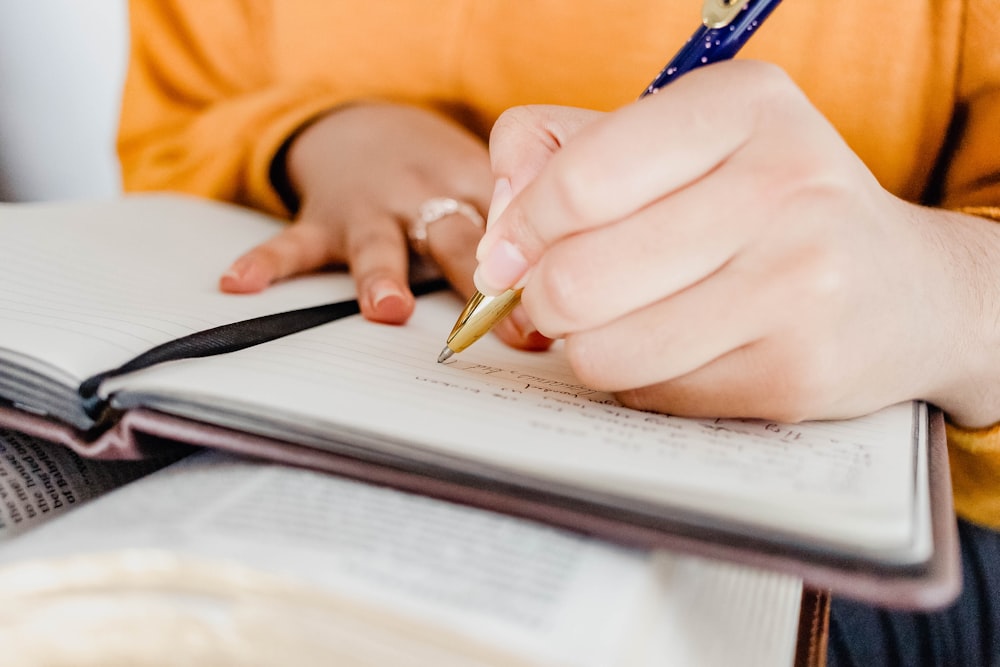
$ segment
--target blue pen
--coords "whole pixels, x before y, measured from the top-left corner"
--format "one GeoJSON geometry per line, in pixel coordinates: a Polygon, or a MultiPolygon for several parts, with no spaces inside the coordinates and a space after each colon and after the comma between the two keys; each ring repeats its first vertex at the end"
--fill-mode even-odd
{"type": "Polygon", "coordinates": [[[733,58],[781,0],[705,0],[702,9],[703,23],[688,41],[647,87],[640,97],[653,94],[681,75],[701,66],[733,58]]]}
{"type": "MultiPolygon", "coordinates": [[[[688,41],[641,94],[640,98],[653,94],[683,74],[704,65],[731,59],[755,32],[781,0],[704,0],[702,10],[703,23],[688,41]]],[[[465,349],[484,335],[520,302],[521,289],[511,289],[497,296],[486,296],[477,291],[467,304],[456,322],[438,359],[439,363],[444,362],[454,354],[465,349]]]]}

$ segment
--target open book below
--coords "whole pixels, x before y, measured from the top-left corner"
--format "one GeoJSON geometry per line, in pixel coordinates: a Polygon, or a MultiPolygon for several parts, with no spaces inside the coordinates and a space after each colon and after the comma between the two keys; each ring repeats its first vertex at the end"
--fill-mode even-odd
{"type": "Polygon", "coordinates": [[[795,577],[656,550],[630,549],[534,522],[295,467],[263,463],[216,452],[199,452],[148,476],[135,479],[149,464],[83,460],[65,448],[0,429],[0,496],[18,501],[0,503],[0,639],[4,667],[302,667],[351,666],[434,667],[664,667],[792,666],[802,585],[795,577]]]}
{"type": "Polygon", "coordinates": [[[540,520],[636,545],[666,547],[788,572],[836,593],[903,607],[932,607],[949,601],[958,589],[957,548],[941,419],[921,403],[902,404],[854,420],[790,425],[747,420],[692,420],[626,409],[608,395],[589,390],[573,377],[559,348],[542,354],[514,351],[489,336],[443,365],[435,359],[462,303],[447,291],[422,296],[411,321],[401,327],[382,326],[352,316],[235,352],[159,364],[102,381],[97,394],[109,409],[89,412],[77,391],[82,382],[169,340],[230,322],[354,297],[352,282],[346,274],[328,273],[284,282],[256,296],[230,296],[216,291],[218,273],[236,256],[274,233],[280,223],[239,208],[159,194],[100,203],[0,207],[0,322],[0,423],[61,442],[91,456],[125,456],[171,441],[231,450],[322,469],[540,520]]]}

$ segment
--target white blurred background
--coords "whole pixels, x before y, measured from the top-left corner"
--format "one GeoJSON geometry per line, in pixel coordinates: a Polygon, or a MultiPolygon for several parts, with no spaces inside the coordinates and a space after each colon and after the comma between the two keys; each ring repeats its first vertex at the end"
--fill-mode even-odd
{"type": "Polygon", "coordinates": [[[110,197],[120,192],[120,177],[114,146],[121,86],[124,77],[127,54],[127,0],[0,0],[0,201],[49,200],[110,197]]]}

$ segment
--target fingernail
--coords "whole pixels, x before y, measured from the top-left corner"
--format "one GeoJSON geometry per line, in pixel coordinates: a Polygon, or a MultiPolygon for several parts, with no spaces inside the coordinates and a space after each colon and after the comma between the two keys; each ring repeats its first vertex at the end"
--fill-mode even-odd
{"type": "Polygon", "coordinates": [[[387,279],[380,279],[372,283],[368,290],[369,296],[373,309],[380,319],[387,321],[398,321],[405,320],[406,312],[406,296],[396,283],[387,279]]]}
{"type": "Polygon", "coordinates": [[[237,259],[222,276],[237,280],[241,280],[250,263],[246,258],[237,259]]]}
{"type": "Polygon", "coordinates": [[[239,283],[240,274],[232,267],[221,275],[219,280],[224,289],[239,283]]]}
{"type": "Polygon", "coordinates": [[[485,295],[496,295],[511,287],[526,272],[528,265],[527,261],[519,249],[507,240],[501,240],[496,243],[476,269],[474,276],[474,281],[478,290],[485,295]]]}
{"type": "Polygon", "coordinates": [[[490,233],[494,227],[494,223],[507,208],[513,198],[510,180],[506,178],[501,178],[496,181],[493,194],[488,212],[486,230],[476,249],[476,260],[481,261],[489,253],[494,243],[497,232],[490,233]]]}
{"type": "Polygon", "coordinates": [[[257,292],[267,287],[271,281],[269,276],[263,272],[260,266],[248,258],[244,257],[235,261],[220,278],[220,285],[225,291],[248,292],[257,292]]]}
{"type": "Polygon", "coordinates": [[[394,282],[386,279],[374,281],[370,289],[371,298],[373,305],[376,309],[388,299],[403,299],[404,295],[394,282]]]}
{"type": "Polygon", "coordinates": [[[487,223],[487,228],[500,216],[507,207],[513,196],[511,184],[509,178],[498,178],[495,184],[488,212],[487,223]]]}

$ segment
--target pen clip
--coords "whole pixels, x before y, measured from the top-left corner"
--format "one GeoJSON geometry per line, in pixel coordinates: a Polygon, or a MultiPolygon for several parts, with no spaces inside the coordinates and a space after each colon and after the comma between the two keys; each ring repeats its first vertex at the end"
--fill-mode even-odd
{"type": "Polygon", "coordinates": [[[740,11],[741,13],[751,0],[704,0],[702,10],[702,19],[705,26],[709,28],[720,28],[729,25],[740,11]]]}

